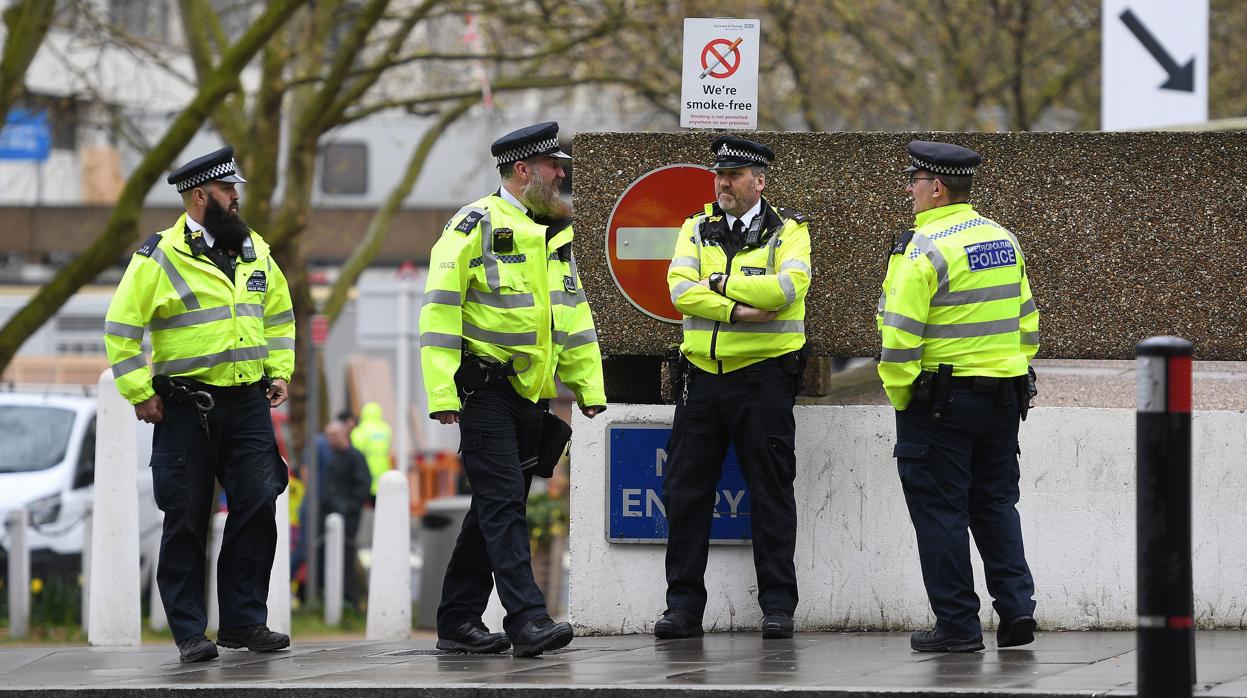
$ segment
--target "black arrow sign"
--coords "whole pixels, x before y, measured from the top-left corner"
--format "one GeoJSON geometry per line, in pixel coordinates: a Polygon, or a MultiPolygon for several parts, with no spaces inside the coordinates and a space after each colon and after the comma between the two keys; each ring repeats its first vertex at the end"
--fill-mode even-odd
{"type": "Polygon", "coordinates": [[[1119,17],[1130,31],[1168,74],[1168,78],[1159,88],[1164,89],[1194,93],[1194,67],[1195,61],[1193,57],[1183,66],[1179,67],[1173,58],[1145,26],[1140,21],[1130,9],[1126,9],[1119,17]]]}

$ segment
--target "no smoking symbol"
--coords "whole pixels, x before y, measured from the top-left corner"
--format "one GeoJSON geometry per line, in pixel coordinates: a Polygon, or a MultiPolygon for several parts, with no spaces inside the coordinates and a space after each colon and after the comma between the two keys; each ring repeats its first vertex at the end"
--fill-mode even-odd
{"type": "Polygon", "coordinates": [[[741,54],[738,47],[742,40],[730,41],[723,39],[715,39],[708,43],[701,52],[700,63],[704,70],[700,77],[704,79],[708,75],[713,78],[722,79],[729,77],[734,74],[741,64],[741,54]]]}

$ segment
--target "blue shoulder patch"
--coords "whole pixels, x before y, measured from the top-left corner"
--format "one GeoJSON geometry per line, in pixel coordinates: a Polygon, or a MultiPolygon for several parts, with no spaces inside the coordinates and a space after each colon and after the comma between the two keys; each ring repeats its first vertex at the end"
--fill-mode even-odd
{"type": "Polygon", "coordinates": [[[1009,240],[997,240],[964,246],[971,272],[1016,265],[1017,261],[1015,251],[1009,240]]]}
{"type": "Polygon", "coordinates": [[[457,231],[465,234],[470,233],[484,216],[484,213],[477,211],[471,211],[453,228],[457,231]]]}
{"type": "Polygon", "coordinates": [[[154,233],[137,249],[135,254],[149,257],[153,254],[161,239],[160,233],[154,233]]]}

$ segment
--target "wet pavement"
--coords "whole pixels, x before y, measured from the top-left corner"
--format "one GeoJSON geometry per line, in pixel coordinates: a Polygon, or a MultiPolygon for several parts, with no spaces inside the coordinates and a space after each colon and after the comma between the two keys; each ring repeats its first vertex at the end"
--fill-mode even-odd
{"type": "MultiPolygon", "coordinates": [[[[1135,696],[1135,636],[1133,632],[1046,632],[1031,646],[996,651],[989,636],[987,651],[959,656],[911,653],[906,633],[798,633],[794,639],[764,641],[754,633],[714,634],[700,639],[659,641],[647,636],[577,638],[569,648],[535,659],[444,654],[434,649],[432,640],[298,644],[290,651],[262,655],[223,649],[221,660],[182,666],[172,645],[135,649],[77,648],[16,648],[0,650],[0,696],[182,695],[190,689],[196,698],[223,696],[411,697],[631,696],[635,695],[756,696],[907,696],[1135,696]]],[[[1206,631],[1197,633],[1198,696],[1247,697],[1247,631],[1206,631]]]]}

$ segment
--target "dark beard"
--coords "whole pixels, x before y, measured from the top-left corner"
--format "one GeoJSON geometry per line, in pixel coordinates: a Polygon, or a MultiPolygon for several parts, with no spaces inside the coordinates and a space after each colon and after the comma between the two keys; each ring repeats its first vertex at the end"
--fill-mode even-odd
{"type": "Polygon", "coordinates": [[[214,198],[210,198],[205,209],[203,225],[216,241],[215,247],[240,252],[242,241],[248,236],[250,231],[249,227],[238,214],[232,213],[214,198]]]}

